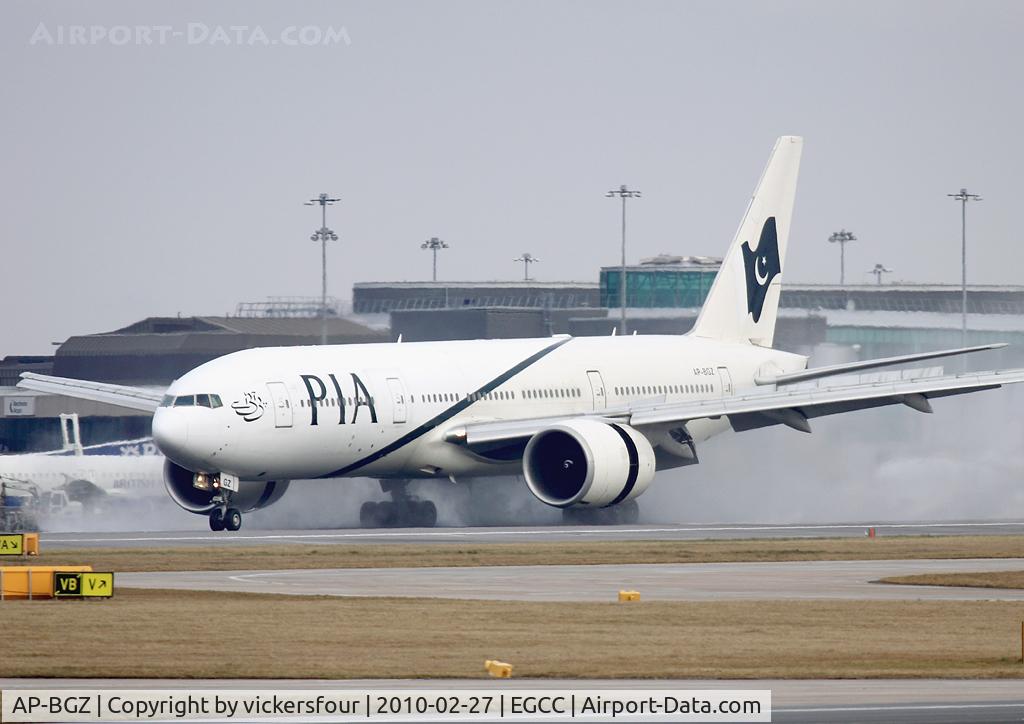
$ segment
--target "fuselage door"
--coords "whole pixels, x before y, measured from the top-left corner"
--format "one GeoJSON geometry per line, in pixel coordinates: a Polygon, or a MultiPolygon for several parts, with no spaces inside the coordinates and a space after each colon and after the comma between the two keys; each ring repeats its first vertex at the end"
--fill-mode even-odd
{"type": "Polygon", "coordinates": [[[407,399],[403,384],[399,378],[387,378],[387,383],[392,399],[393,423],[400,424],[407,422],[407,399]]]}
{"type": "Polygon", "coordinates": [[[733,386],[730,374],[727,367],[721,366],[717,368],[719,377],[722,395],[724,397],[733,395],[733,386]]]}
{"type": "Polygon", "coordinates": [[[275,427],[282,428],[292,427],[293,421],[293,412],[290,401],[290,397],[286,385],[280,382],[269,382],[267,385],[271,398],[274,411],[275,427]]]}
{"type": "Polygon", "coordinates": [[[602,376],[599,371],[593,370],[588,370],[587,374],[590,384],[592,392],[593,410],[601,410],[606,408],[606,391],[602,376]]]}

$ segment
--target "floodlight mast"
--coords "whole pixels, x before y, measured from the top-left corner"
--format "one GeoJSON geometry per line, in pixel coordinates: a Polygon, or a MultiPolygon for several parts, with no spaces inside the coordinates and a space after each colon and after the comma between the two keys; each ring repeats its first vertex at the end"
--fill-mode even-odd
{"type": "Polygon", "coordinates": [[[321,327],[321,345],[327,345],[327,339],[326,305],[327,289],[326,254],[326,244],[328,240],[337,241],[339,236],[326,226],[326,208],[342,199],[334,198],[325,193],[321,193],[317,198],[311,199],[304,204],[311,206],[320,205],[322,212],[322,223],[321,228],[314,231],[310,238],[313,242],[320,241],[322,245],[322,293],[320,309],[321,327]]]}
{"type": "Polygon", "coordinates": [[[620,313],[619,333],[625,335],[627,330],[626,295],[626,201],[630,198],[641,198],[642,192],[638,190],[630,190],[624,183],[616,190],[607,191],[605,196],[609,198],[620,197],[622,202],[621,231],[620,313]]]}
{"type": "Polygon", "coordinates": [[[877,285],[882,285],[882,275],[885,274],[892,273],[893,270],[886,268],[882,263],[876,263],[873,269],[870,270],[866,273],[875,275],[877,285]]]}
{"type": "Polygon", "coordinates": [[[524,266],[524,281],[530,281],[529,272],[529,264],[541,261],[528,252],[524,252],[520,257],[512,260],[518,262],[523,262],[524,266]]]}
{"type": "Polygon", "coordinates": [[[433,254],[433,273],[432,278],[435,283],[437,280],[437,254],[439,250],[449,248],[448,243],[436,237],[432,237],[421,244],[421,249],[430,249],[433,254]]]}
{"type": "Polygon", "coordinates": [[[969,201],[979,201],[983,200],[980,195],[969,193],[966,188],[961,188],[958,194],[947,194],[947,196],[961,202],[962,206],[962,289],[961,302],[962,310],[961,347],[967,347],[967,301],[966,278],[966,206],[969,201]]]}
{"type": "Polygon", "coordinates": [[[839,243],[841,251],[840,285],[845,285],[845,244],[851,241],[857,240],[857,237],[851,232],[846,231],[845,228],[838,232],[834,232],[827,240],[831,243],[839,243]]]}

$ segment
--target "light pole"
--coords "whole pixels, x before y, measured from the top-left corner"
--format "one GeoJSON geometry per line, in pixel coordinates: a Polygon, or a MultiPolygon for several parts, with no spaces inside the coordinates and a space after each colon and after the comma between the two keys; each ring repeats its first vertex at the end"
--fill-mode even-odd
{"type": "Polygon", "coordinates": [[[873,269],[868,271],[867,273],[876,275],[876,284],[881,286],[882,282],[882,274],[892,273],[893,270],[887,268],[882,264],[876,263],[873,269]]]}
{"type": "Polygon", "coordinates": [[[624,335],[627,331],[626,326],[626,231],[626,202],[628,198],[640,198],[643,194],[637,190],[630,190],[623,184],[616,190],[610,190],[604,195],[609,198],[620,197],[622,204],[622,223],[620,289],[620,319],[619,332],[624,335]]]}
{"type": "Polygon", "coordinates": [[[449,245],[444,241],[436,237],[432,237],[421,244],[421,249],[430,249],[433,253],[433,281],[437,282],[437,254],[439,250],[449,248],[449,245]]]}
{"type": "Polygon", "coordinates": [[[529,281],[529,264],[541,261],[537,258],[532,256],[529,252],[525,252],[518,258],[513,260],[517,262],[523,262],[524,266],[524,281],[529,281]]]}
{"type": "Polygon", "coordinates": [[[842,229],[841,231],[832,233],[828,240],[831,243],[839,243],[841,251],[841,262],[840,285],[845,284],[845,244],[858,238],[853,233],[842,229]]]}
{"type": "Polygon", "coordinates": [[[966,277],[966,206],[969,201],[982,201],[980,195],[968,193],[967,188],[961,188],[958,194],[947,194],[947,196],[955,199],[961,202],[962,206],[962,295],[961,303],[962,309],[962,323],[961,346],[966,348],[967,330],[967,300],[966,277]]]}
{"type": "Polygon", "coordinates": [[[322,223],[321,228],[316,230],[309,238],[315,242],[319,240],[322,244],[322,293],[320,309],[321,325],[321,344],[326,345],[327,339],[326,307],[327,285],[326,258],[326,244],[328,240],[337,242],[338,236],[326,226],[326,207],[338,202],[341,198],[333,198],[324,192],[317,197],[304,203],[311,206],[320,205],[322,212],[322,223]]]}

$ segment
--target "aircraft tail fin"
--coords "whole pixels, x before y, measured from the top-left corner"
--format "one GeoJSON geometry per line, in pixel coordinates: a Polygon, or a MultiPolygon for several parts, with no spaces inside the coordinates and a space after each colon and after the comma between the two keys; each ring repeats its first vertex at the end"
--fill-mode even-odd
{"type": "Polygon", "coordinates": [[[726,341],[744,342],[767,347],[772,345],[780,295],[782,275],[791,221],[803,141],[799,136],[783,136],[778,139],[730,247],[717,275],[691,334],[726,341]]]}

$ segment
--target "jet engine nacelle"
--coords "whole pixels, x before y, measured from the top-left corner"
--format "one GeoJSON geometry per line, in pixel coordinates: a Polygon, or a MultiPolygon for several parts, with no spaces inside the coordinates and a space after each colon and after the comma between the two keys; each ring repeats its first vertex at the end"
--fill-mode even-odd
{"type": "MultiPolygon", "coordinates": [[[[166,490],[174,501],[181,507],[193,513],[207,514],[217,506],[212,500],[217,491],[210,489],[200,489],[193,485],[194,473],[168,460],[164,463],[164,482],[166,490]]],[[[280,499],[286,491],[290,481],[239,481],[239,490],[231,494],[230,507],[237,508],[241,513],[266,507],[280,499]]]]}
{"type": "Polygon", "coordinates": [[[557,424],[534,435],[526,446],[523,459],[525,479],[532,493],[543,502],[556,507],[587,506],[601,507],[618,504],[637,497],[645,491],[655,474],[655,455],[651,445],[645,436],[629,426],[588,420],[575,420],[557,424]]]}

